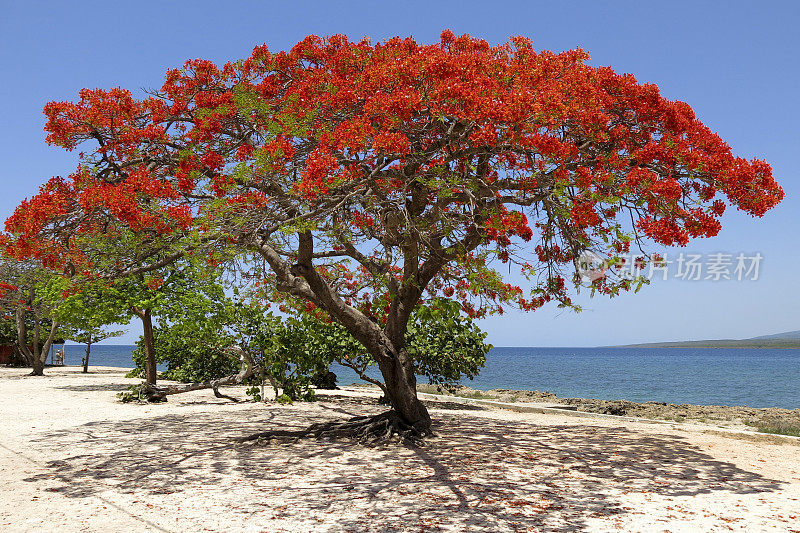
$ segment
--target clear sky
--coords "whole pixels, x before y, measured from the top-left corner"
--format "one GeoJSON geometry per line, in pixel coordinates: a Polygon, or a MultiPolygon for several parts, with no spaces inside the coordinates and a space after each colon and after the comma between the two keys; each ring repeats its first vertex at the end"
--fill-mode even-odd
{"type": "MultiPolygon", "coordinates": [[[[33,194],[45,179],[73,171],[76,156],[44,144],[42,107],[50,100],[73,100],[81,88],[122,86],[134,90],[160,87],[166,69],[179,66],[188,58],[207,58],[219,63],[247,56],[255,45],[265,43],[273,50],[287,49],[308,34],[328,35],[342,32],[355,39],[368,35],[374,40],[411,35],[421,42],[434,42],[445,27],[499,44],[512,35],[530,36],[537,48],[558,51],[579,47],[591,53],[593,65],[610,65],[619,72],[632,72],[640,81],[656,83],[667,98],[687,101],[705,123],[724,138],[739,156],[766,158],[787,194],[785,202],[760,220],[730,212],[722,219],[725,228],[717,238],[691,243],[685,252],[763,254],[758,281],[687,281],[675,279],[671,269],[668,281],[657,281],[639,292],[610,300],[581,298],[587,310],[579,314],[546,308],[530,314],[514,313],[482,322],[492,343],[499,346],[586,346],[652,341],[712,338],[737,338],[800,329],[800,237],[800,184],[796,159],[800,149],[800,2],[775,2],[606,2],[464,1],[382,2],[228,1],[46,2],[1,0],[0,5],[0,162],[0,220],[8,216],[20,200],[33,194]]],[[[128,335],[110,342],[128,344],[140,334],[134,325],[128,335]]]]}

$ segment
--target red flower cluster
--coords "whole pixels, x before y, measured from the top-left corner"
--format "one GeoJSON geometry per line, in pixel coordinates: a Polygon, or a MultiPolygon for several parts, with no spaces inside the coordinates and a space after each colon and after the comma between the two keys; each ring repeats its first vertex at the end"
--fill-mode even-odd
{"type": "Polygon", "coordinates": [[[18,288],[14,285],[3,282],[0,282],[0,297],[4,296],[10,292],[16,291],[18,288]]]}
{"type": "MultiPolygon", "coordinates": [[[[354,244],[374,243],[411,250],[410,238],[431,249],[420,256],[451,258],[441,276],[467,276],[450,289],[456,296],[515,302],[532,310],[552,298],[567,302],[562,270],[579,251],[605,242],[610,254],[628,249],[632,238],[684,245],[690,238],[716,235],[726,202],[759,217],[784,197],[766,162],[735,157],[727,144],[697,119],[689,104],[663,99],[655,85],[639,83],[633,76],[587,65],[588,54],[579,49],[558,53],[534,50],[530,40],[518,36],[498,47],[466,35],[443,32],[439,43],[424,45],[405,37],[374,44],[341,36],[305,38],[290,50],[273,53],[261,45],[245,60],[220,66],[204,60],[189,61],[180,69],[170,70],[159,93],[139,100],[125,89],[81,90],[78,102],[54,102],[45,106],[47,141],[70,150],[93,142],[74,175],[50,180],[35,197],[22,203],[5,226],[15,237],[3,245],[16,257],[38,257],[50,263],[79,257],[70,243],[83,232],[101,232],[109,216],[134,232],[219,231],[225,221],[261,221],[271,229],[301,215],[313,228],[325,227],[331,246],[342,248],[341,235],[351,235],[354,244]],[[526,251],[540,280],[530,298],[522,298],[519,288],[502,284],[487,264],[478,265],[469,253],[480,247],[492,247],[501,261],[510,262],[526,251]],[[405,211],[401,228],[396,212],[405,211]]],[[[383,290],[365,281],[352,287],[373,287],[376,302],[383,290]]],[[[466,307],[477,313],[492,306],[466,307]]],[[[376,250],[375,257],[395,257],[376,250]]],[[[329,270],[339,276],[344,266],[329,270]]]]}

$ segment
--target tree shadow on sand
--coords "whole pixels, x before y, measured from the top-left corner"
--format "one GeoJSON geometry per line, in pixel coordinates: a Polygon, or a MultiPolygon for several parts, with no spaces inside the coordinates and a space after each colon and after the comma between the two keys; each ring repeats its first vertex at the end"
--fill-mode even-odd
{"type": "MultiPolygon", "coordinates": [[[[346,397],[322,393],[317,393],[317,399],[328,404],[339,404],[351,406],[355,404],[381,406],[379,398],[370,396],[356,397],[346,397]]],[[[423,400],[423,404],[429,409],[468,411],[487,411],[489,408],[476,404],[468,404],[438,400],[434,401],[423,400]]],[[[384,409],[389,409],[387,404],[384,409]]]]}
{"type": "Polygon", "coordinates": [[[271,520],[290,519],[306,524],[324,523],[332,531],[395,531],[420,528],[497,531],[535,530],[570,531],[583,528],[588,518],[636,512],[617,501],[622,493],[647,491],[661,496],[691,496],[711,493],[744,494],[779,490],[781,483],[713,458],[679,436],[643,434],[623,428],[586,425],[540,425],[437,412],[436,436],[420,448],[389,446],[367,448],[351,442],[303,440],[289,444],[234,444],[235,438],[266,429],[301,429],[312,423],[380,412],[378,407],[318,403],[310,406],[244,408],[213,414],[166,415],[128,421],[96,422],[41,436],[33,445],[43,447],[64,446],[64,459],[48,463],[51,472],[27,480],[57,479],[61,483],[54,490],[77,499],[106,491],[149,497],[156,495],[166,508],[191,505],[186,498],[211,502],[230,513],[231,525],[244,515],[267,528],[271,520]]]}

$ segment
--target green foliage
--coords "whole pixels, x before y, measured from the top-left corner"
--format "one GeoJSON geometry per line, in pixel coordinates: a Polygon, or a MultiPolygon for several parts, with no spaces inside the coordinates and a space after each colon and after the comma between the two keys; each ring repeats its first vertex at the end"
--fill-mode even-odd
{"type": "MultiPolygon", "coordinates": [[[[320,373],[327,374],[333,351],[321,353],[313,349],[315,336],[308,333],[315,324],[310,317],[282,319],[265,311],[255,303],[226,295],[220,283],[218,272],[198,269],[188,265],[166,277],[160,290],[167,293],[158,300],[158,322],[153,332],[156,362],[168,366],[161,378],[185,382],[206,381],[237,373],[240,363],[222,352],[222,348],[237,344],[247,351],[263,370],[263,374],[252,378],[248,391],[257,401],[262,399],[261,383],[265,380],[269,381],[277,397],[284,397],[294,401],[309,401],[315,399],[312,387],[320,373]]],[[[137,368],[133,375],[142,375],[145,364],[144,340],[140,338],[133,356],[137,368]]]]}
{"type": "Polygon", "coordinates": [[[439,298],[427,305],[416,308],[409,323],[406,335],[407,349],[415,364],[415,373],[426,377],[430,383],[452,391],[462,377],[474,378],[485,363],[486,355],[493,346],[485,343],[486,333],[482,332],[471,319],[461,314],[459,303],[445,298],[439,298]]]}
{"type": "Polygon", "coordinates": [[[257,384],[253,384],[245,391],[248,396],[251,396],[254,402],[260,402],[264,400],[264,399],[261,393],[261,387],[257,384]]]}
{"type": "Polygon", "coordinates": [[[66,338],[82,344],[94,344],[110,338],[118,337],[125,332],[121,330],[108,330],[103,327],[94,327],[87,326],[83,327],[77,327],[63,336],[66,338]]]}
{"type": "MultiPolygon", "coordinates": [[[[42,288],[48,286],[57,275],[44,268],[41,264],[35,261],[18,261],[0,254],[0,281],[6,288],[0,288],[0,340],[3,345],[13,345],[21,363],[23,358],[28,365],[43,364],[50,347],[49,338],[54,318],[54,308],[56,304],[41,295],[42,288]],[[22,336],[25,346],[20,346],[17,330],[22,327],[22,336]],[[33,341],[38,338],[38,345],[33,341]]],[[[61,330],[57,330],[53,340],[61,340],[61,330]]]]}
{"type": "Polygon", "coordinates": [[[322,321],[303,312],[298,318],[294,319],[296,323],[295,327],[302,332],[307,343],[311,348],[309,355],[317,359],[316,376],[323,376],[332,362],[336,362],[344,366],[350,367],[362,376],[368,367],[375,364],[374,360],[362,345],[339,323],[322,321]]]}
{"type": "Polygon", "coordinates": [[[142,384],[130,385],[125,391],[124,391],[117,394],[117,398],[124,403],[137,402],[141,402],[145,400],[144,391],[144,385],[142,384]]]}
{"type": "MultiPolygon", "coordinates": [[[[203,382],[236,373],[239,367],[239,363],[216,348],[223,336],[203,327],[203,324],[188,320],[154,329],[155,350],[157,363],[167,365],[167,370],[160,376],[164,379],[186,382],[203,382]]],[[[140,338],[133,353],[133,358],[136,365],[135,376],[142,376],[145,363],[144,340],[140,338]]]]}
{"type": "MultiPolygon", "coordinates": [[[[37,289],[38,295],[53,306],[53,316],[66,328],[65,337],[78,342],[87,343],[92,332],[99,334],[103,327],[110,324],[125,322],[129,319],[129,310],[118,301],[124,297],[121,289],[128,288],[103,280],[91,282],[82,280],[78,283],[66,277],[54,277],[37,289]]],[[[93,336],[92,342],[99,342],[93,336]]]]}
{"type": "Polygon", "coordinates": [[[265,312],[258,306],[243,306],[239,311],[238,320],[235,327],[241,345],[263,369],[262,379],[269,380],[278,401],[314,401],[314,393],[312,388],[315,375],[320,372],[327,372],[331,361],[327,353],[317,351],[313,341],[313,336],[308,334],[310,322],[301,319],[293,318],[284,319],[265,312]]]}
{"type": "MultiPolygon", "coordinates": [[[[17,325],[14,317],[9,315],[0,316],[0,345],[10,345],[15,346],[18,344],[17,325]]],[[[41,332],[48,333],[51,327],[52,321],[49,317],[41,317],[37,320],[34,313],[30,312],[26,312],[23,318],[25,325],[25,335],[28,345],[32,344],[36,325],[38,323],[41,332]]],[[[58,338],[61,338],[59,334],[58,338]]]]}
{"type": "MultiPolygon", "coordinates": [[[[485,343],[486,334],[479,329],[470,318],[462,315],[459,303],[445,298],[439,298],[426,305],[417,307],[412,315],[406,334],[406,347],[415,364],[415,373],[426,377],[429,383],[451,390],[463,377],[474,378],[484,364],[491,345],[485,343]]],[[[366,379],[365,373],[367,368],[376,364],[364,347],[340,324],[326,322],[301,312],[298,316],[272,323],[272,364],[270,373],[280,384],[290,380],[292,386],[304,390],[313,383],[314,375],[319,376],[326,372],[330,364],[334,362],[350,367],[366,379]],[[287,372],[281,375],[281,369],[291,368],[291,373],[287,372]]]]}
{"type": "MultiPolygon", "coordinates": [[[[248,392],[257,402],[263,400],[263,385],[268,382],[276,398],[293,401],[310,401],[314,399],[314,387],[327,380],[331,363],[336,362],[352,368],[364,378],[366,369],[375,363],[364,347],[340,324],[327,322],[303,312],[287,317],[281,317],[266,311],[255,302],[227,296],[215,277],[197,277],[195,273],[184,271],[181,291],[161,305],[160,322],[154,330],[156,360],[168,367],[161,377],[184,382],[207,381],[235,373],[240,365],[219,349],[236,343],[247,351],[262,371],[250,380],[248,392]]],[[[406,337],[407,349],[414,362],[416,374],[426,377],[429,383],[450,389],[464,377],[474,378],[485,362],[485,357],[491,346],[484,342],[486,335],[467,317],[462,315],[458,302],[442,298],[415,310],[410,321],[406,337]]],[[[133,356],[139,370],[144,366],[143,342],[141,338],[133,356]]]]}
{"type": "MultiPolygon", "coordinates": [[[[415,365],[415,373],[426,377],[430,383],[451,390],[463,377],[474,378],[485,363],[485,358],[492,345],[485,343],[486,334],[477,327],[472,320],[461,313],[460,303],[441,297],[426,305],[417,307],[413,313],[406,332],[406,347],[415,365]]],[[[351,368],[364,378],[367,368],[376,363],[364,347],[340,324],[319,320],[303,312],[298,317],[287,320],[287,327],[298,334],[302,340],[293,343],[295,353],[312,362],[317,361],[317,374],[322,373],[333,361],[351,368]]],[[[311,367],[312,363],[306,363],[306,367],[311,367]]]]}
{"type": "Polygon", "coordinates": [[[292,404],[294,400],[293,399],[292,397],[286,394],[281,394],[283,395],[276,397],[276,402],[280,404],[292,404]]]}
{"type": "Polygon", "coordinates": [[[760,420],[752,422],[748,421],[747,425],[755,426],[759,432],[778,435],[785,435],[789,436],[800,437],[800,423],[782,418],[779,416],[769,416],[760,420]]]}
{"type": "MultiPolygon", "coordinates": [[[[162,378],[185,382],[197,382],[210,380],[236,373],[239,368],[239,362],[222,352],[222,349],[236,342],[228,327],[236,321],[237,312],[235,302],[226,295],[220,282],[218,271],[200,268],[188,263],[170,273],[159,289],[162,294],[158,296],[157,308],[158,324],[153,330],[156,362],[168,366],[162,378]]],[[[132,356],[140,376],[145,365],[144,339],[140,338],[132,356]]]]}
{"type": "Polygon", "coordinates": [[[0,346],[7,345],[14,345],[17,341],[17,333],[16,324],[12,317],[7,315],[0,316],[0,346]]]}
{"type": "Polygon", "coordinates": [[[759,432],[772,434],[792,436],[796,437],[800,437],[800,426],[792,426],[785,425],[781,426],[760,427],[759,432]]]}

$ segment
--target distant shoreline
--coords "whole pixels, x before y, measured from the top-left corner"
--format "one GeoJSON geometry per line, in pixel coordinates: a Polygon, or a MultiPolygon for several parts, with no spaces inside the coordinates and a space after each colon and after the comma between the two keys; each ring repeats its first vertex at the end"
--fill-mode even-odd
{"type": "Polygon", "coordinates": [[[599,347],[603,348],[684,348],[735,349],[800,349],[800,341],[794,341],[754,343],[750,343],[730,340],[732,341],[692,341],[638,344],[607,346],[599,347]]]}

